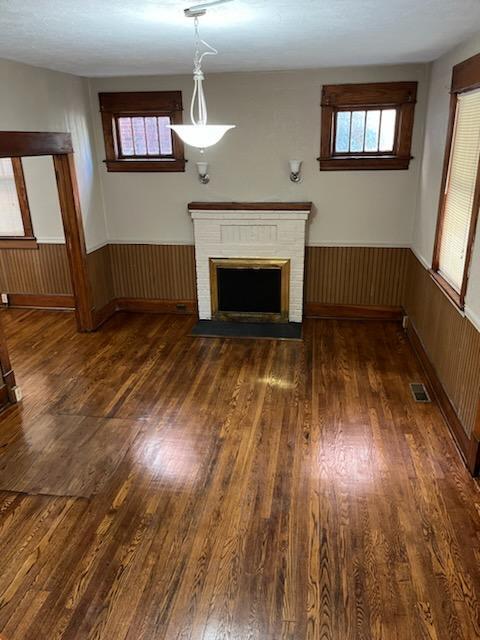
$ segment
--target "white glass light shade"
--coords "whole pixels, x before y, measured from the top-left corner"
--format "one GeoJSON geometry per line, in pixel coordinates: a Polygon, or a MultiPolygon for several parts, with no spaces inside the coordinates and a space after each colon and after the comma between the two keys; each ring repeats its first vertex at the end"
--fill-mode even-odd
{"type": "Polygon", "coordinates": [[[183,141],[188,145],[202,149],[209,147],[217,143],[224,135],[227,131],[235,127],[235,125],[170,125],[169,128],[176,132],[183,141]]]}
{"type": "Polygon", "coordinates": [[[302,161],[298,160],[289,160],[290,168],[291,173],[298,174],[300,171],[302,161]]]}
{"type": "Polygon", "coordinates": [[[197,166],[198,175],[202,177],[208,174],[208,163],[206,162],[197,162],[196,164],[197,166]]]}

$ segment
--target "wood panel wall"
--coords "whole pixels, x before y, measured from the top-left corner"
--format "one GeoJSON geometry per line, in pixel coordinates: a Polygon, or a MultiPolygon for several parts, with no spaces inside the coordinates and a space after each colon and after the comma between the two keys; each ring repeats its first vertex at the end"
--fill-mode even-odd
{"type": "MultiPolygon", "coordinates": [[[[404,295],[409,250],[404,248],[332,247],[306,247],[306,302],[337,304],[392,306],[401,305],[404,295]]],[[[194,247],[190,245],[161,245],[113,244],[109,246],[114,292],[115,297],[182,300],[196,300],[195,265],[194,247]]]]}
{"type": "Polygon", "coordinates": [[[475,427],[478,403],[480,396],[480,333],[467,318],[462,316],[430,276],[428,272],[412,252],[409,252],[409,262],[407,276],[407,285],[404,303],[405,309],[446,393],[449,398],[466,433],[469,437],[475,427]]]}
{"type": "MultiPolygon", "coordinates": [[[[111,244],[88,254],[87,261],[95,308],[100,309],[115,298],[134,298],[164,300],[196,300],[196,286],[194,247],[190,245],[165,245],[111,244]]],[[[401,306],[404,297],[409,250],[401,248],[334,247],[306,247],[305,303],[348,305],[401,306]]],[[[71,287],[65,245],[44,245],[37,251],[13,250],[0,250],[0,290],[12,293],[34,293],[38,294],[71,293],[71,287]]]]}
{"type": "Polygon", "coordinates": [[[174,300],[196,300],[196,284],[194,247],[190,245],[149,245],[127,244],[111,244],[110,249],[111,263],[115,296],[119,298],[144,298],[174,300]]]}
{"type": "Polygon", "coordinates": [[[348,247],[307,247],[305,271],[305,303],[349,305],[401,306],[404,296],[408,262],[409,248],[348,247]]]}
{"type": "Polygon", "coordinates": [[[110,251],[110,246],[107,245],[87,254],[87,265],[89,277],[92,289],[94,309],[99,310],[112,301],[115,296],[114,292],[110,251]]]}
{"type": "Polygon", "coordinates": [[[65,244],[39,244],[37,249],[28,250],[24,249],[0,249],[0,291],[8,293],[19,293],[44,295],[53,294],[73,294],[65,244]]]}

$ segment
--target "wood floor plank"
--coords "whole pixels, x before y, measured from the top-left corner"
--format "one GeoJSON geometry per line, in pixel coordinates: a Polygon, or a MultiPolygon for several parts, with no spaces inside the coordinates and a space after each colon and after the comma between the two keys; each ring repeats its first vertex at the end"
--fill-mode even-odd
{"type": "Polygon", "coordinates": [[[27,310],[2,311],[17,379],[25,395],[23,404],[0,415],[0,633],[10,640],[280,640],[472,640],[480,637],[480,495],[458,454],[436,405],[417,405],[410,396],[409,381],[423,381],[423,373],[400,327],[394,323],[307,320],[302,342],[190,338],[193,317],[117,314],[96,334],[77,335],[71,315],[27,310]]]}
{"type": "Polygon", "coordinates": [[[0,462],[0,491],[8,490],[23,493],[83,497],[88,498],[94,493],[98,493],[127,451],[141,428],[141,422],[72,416],[44,414],[31,423],[21,423],[21,437],[15,437],[20,431],[18,423],[22,419],[17,413],[11,412],[4,422],[4,429],[0,434],[0,448],[4,449],[0,462]]]}

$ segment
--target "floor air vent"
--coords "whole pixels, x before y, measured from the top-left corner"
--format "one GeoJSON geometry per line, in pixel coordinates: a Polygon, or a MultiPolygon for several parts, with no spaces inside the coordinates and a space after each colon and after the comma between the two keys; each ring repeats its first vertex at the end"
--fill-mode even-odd
{"type": "Polygon", "coordinates": [[[431,401],[425,386],[421,383],[410,383],[411,391],[415,401],[421,403],[427,403],[431,402],[431,401]]]}

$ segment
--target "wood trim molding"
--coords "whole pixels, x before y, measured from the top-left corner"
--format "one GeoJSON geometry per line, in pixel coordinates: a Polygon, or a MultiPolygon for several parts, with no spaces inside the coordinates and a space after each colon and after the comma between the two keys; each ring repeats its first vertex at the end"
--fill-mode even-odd
{"type": "Polygon", "coordinates": [[[480,53],[479,53],[459,63],[453,67],[451,89],[452,93],[458,93],[475,89],[480,87],[480,53]]]}
{"type": "Polygon", "coordinates": [[[196,315],[198,312],[197,300],[169,300],[155,299],[133,298],[115,298],[94,313],[95,329],[97,329],[105,322],[117,312],[148,313],[159,314],[196,315]]]}
{"type": "Polygon", "coordinates": [[[103,161],[106,165],[109,172],[185,172],[186,159],[168,159],[160,160],[156,159],[148,160],[107,160],[109,159],[103,161]]]}
{"type": "MultiPolygon", "coordinates": [[[[457,103],[457,94],[452,93],[450,100],[448,126],[444,154],[442,174],[440,189],[434,247],[432,261],[432,273],[438,273],[442,230],[443,230],[445,199],[445,194],[450,156],[450,152],[453,139],[455,124],[455,119],[457,103]]],[[[437,284],[443,288],[443,279],[439,280],[435,278],[437,284]]],[[[458,305],[460,305],[460,298],[459,293],[455,292],[458,297],[458,305]]]]}
{"type": "Polygon", "coordinates": [[[0,240],[0,249],[11,249],[34,250],[38,249],[38,243],[35,238],[23,237],[13,237],[9,238],[3,237],[0,240]]]}
{"type": "Polygon", "coordinates": [[[196,300],[167,300],[153,299],[131,298],[118,298],[116,301],[116,307],[118,311],[125,311],[147,313],[170,313],[182,315],[193,315],[197,313],[197,304],[196,300]]]}
{"type": "Polygon", "coordinates": [[[106,158],[105,163],[109,172],[185,172],[184,143],[172,130],[172,157],[128,158],[122,157],[117,123],[120,116],[130,117],[135,116],[161,115],[169,117],[172,124],[183,124],[182,91],[164,91],[146,92],[102,92],[98,94],[101,114],[106,158]]]}
{"type": "MultiPolygon", "coordinates": [[[[1,412],[10,405],[10,401],[9,392],[7,386],[1,382],[0,387],[0,412],[1,412]]],[[[1,636],[0,639],[1,640],[1,636]]]]}
{"type": "Polygon", "coordinates": [[[0,157],[42,156],[73,153],[72,141],[70,133],[39,132],[28,132],[0,131],[0,157]]]}
{"type": "Polygon", "coordinates": [[[210,287],[211,295],[211,311],[212,319],[221,320],[245,320],[256,321],[269,320],[273,322],[283,322],[288,321],[290,298],[290,259],[264,258],[209,258],[210,287]],[[264,312],[228,311],[219,309],[219,271],[222,267],[232,269],[268,269],[280,272],[280,312],[264,312]]]}
{"type": "Polygon", "coordinates": [[[405,157],[399,157],[395,156],[389,157],[382,156],[374,157],[351,156],[319,157],[322,171],[355,170],[391,170],[395,169],[400,170],[408,169],[412,156],[409,155],[405,157]]]}
{"type": "Polygon", "coordinates": [[[130,115],[138,115],[140,112],[145,113],[151,113],[175,111],[183,111],[182,98],[182,92],[179,90],[171,91],[138,91],[100,92],[98,95],[101,113],[124,113],[130,115]]]}
{"type": "MultiPolygon", "coordinates": [[[[115,298],[102,307],[94,312],[94,328],[96,329],[118,311],[159,314],[197,315],[198,311],[197,300],[168,300],[144,298],[115,298]]],[[[305,303],[305,317],[316,318],[375,320],[390,320],[400,322],[405,314],[401,306],[389,306],[345,305],[313,303],[305,303]]]]}
{"type": "Polygon", "coordinates": [[[99,309],[95,309],[94,314],[94,326],[95,330],[96,330],[115,314],[117,310],[117,301],[118,300],[114,299],[109,302],[99,309]]]}
{"type": "Polygon", "coordinates": [[[407,328],[407,337],[425,372],[430,389],[438,404],[447,425],[467,466],[472,475],[477,475],[479,471],[480,459],[480,443],[479,439],[480,431],[480,403],[477,418],[478,431],[475,427],[471,437],[467,435],[446,392],[424,347],[422,342],[415,329],[411,321],[407,328]]]}
{"type": "Polygon", "coordinates": [[[392,82],[361,83],[333,84],[323,85],[322,92],[322,106],[328,106],[348,108],[357,108],[363,106],[376,107],[393,106],[403,104],[411,104],[416,102],[417,81],[396,81],[392,82]]]}
{"type": "Polygon", "coordinates": [[[26,186],[23,168],[22,159],[14,156],[11,160],[16,188],[21,214],[25,238],[34,239],[34,235],[26,186]]]}
{"type": "Polygon", "coordinates": [[[477,475],[480,471],[480,397],[478,404],[475,424],[474,428],[472,432],[472,440],[475,444],[471,445],[472,450],[470,454],[470,465],[473,470],[473,475],[477,475]]]}
{"type": "Polygon", "coordinates": [[[51,155],[53,159],[65,237],[70,270],[75,300],[75,309],[78,331],[90,331],[94,329],[92,294],[87,267],[87,258],[83,225],[78,188],[75,169],[71,133],[29,132],[8,132],[2,131],[0,135],[0,157],[11,157],[51,155]]]}
{"type": "Polygon", "coordinates": [[[313,204],[312,202],[191,202],[187,204],[189,210],[213,211],[234,211],[238,210],[253,211],[311,211],[313,204]]]}
{"type": "Polygon", "coordinates": [[[13,293],[8,295],[9,299],[8,307],[18,307],[40,309],[71,310],[75,310],[75,299],[73,295],[61,294],[33,294],[13,293]]]}
{"type": "Polygon", "coordinates": [[[16,402],[15,396],[13,391],[16,385],[15,376],[12,368],[5,336],[1,321],[0,322],[0,372],[7,389],[9,401],[12,403],[16,402]]]}
{"type": "Polygon", "coordinates": [[[11,157],[11,161],[18,202],[21,216],[23,231],[23,235],[14,237],[10,236],[0,236],[0,248],[3,249],[19,248],[24,249],[33,249],[37,248],[36,238],[34,236],[29,203],[27,193],[23,168],[22,159],[18,157],[11,157]]]}
{"type": "Polygon", "coordinates": [[[359,319],[364,320],[368,319],[379,320],[388,320],[401,321],[404,315],[403,307],[397,306],[379,306],[357,305],[323,304],[325,303],[306,303],[304,313],[305,317],[318,318],[347,319],[359,319]]]}
{"type": "Polygon", "coordinates": [[[459,309],[463,310],[464,304],[459,293],[445,280],[439,272],[434,270],[430,268],[429,273],[434,281],[443,291],[448,297],[459,309]]]}
{"type": "Polygon", "coordinates": [[[458,98],[459,94],[480,87],[480,53],[454,66],[452,72],[451,93],[448,124],[441,183],[435,239],[432,261],[432,272],[437,283],[460,309],[464,309],[466,291],[467,291],[470,266],[479,214],[480,202],[480,157],[478,164],[470,227],[466,251],[464,271],[460,291],[454,290],[437,271],[439,271],[441,240],[443,230],[446,202],[447,181],[454,138],[458,98]]]}
{"type": "Polygon", "coordinates": [[[411,158],[411,148],[417,89],[417,82],[406,82],[362,83],[353,84],[324,85],[322,89],[321,116],[321,140],[319,161],[321,170],[377,170],[408,169],[411,158]],[[335,140],[336,114],[343,110],[357,110],[364,108],[395,108],[397,112],[396,128],[393,152],[389,156],[378,152],[370,154],[366,152],[357,155],[346,153],[342,155],[335,153],[335,140]]]}
{"type": "Polygon", "coordinates": [[[76,177],[73,154],[69,153],[64,155],[54,155],[53,159],[57,183],[71,277],[75,300],[75,312],[79,331],[90,331],[94,330],[93,300],[87,265],[87,256],[78,188],[76,177]]]}

